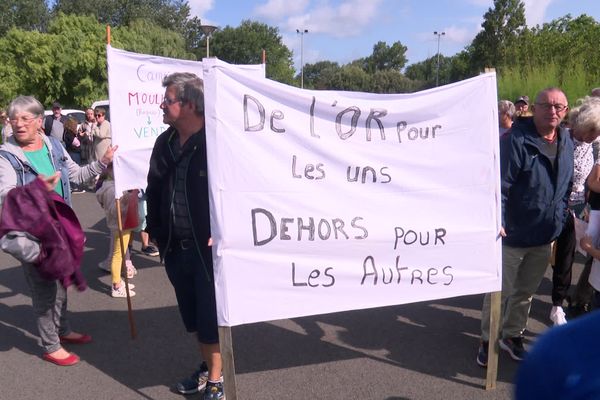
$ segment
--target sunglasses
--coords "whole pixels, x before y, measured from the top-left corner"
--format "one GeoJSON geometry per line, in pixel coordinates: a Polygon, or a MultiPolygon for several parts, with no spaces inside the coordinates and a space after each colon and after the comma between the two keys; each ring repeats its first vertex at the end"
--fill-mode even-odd
{"type": "Polygon", "coordinates": [[[95,117],[104,117],[104,114],[96,114],[95,117]]]}

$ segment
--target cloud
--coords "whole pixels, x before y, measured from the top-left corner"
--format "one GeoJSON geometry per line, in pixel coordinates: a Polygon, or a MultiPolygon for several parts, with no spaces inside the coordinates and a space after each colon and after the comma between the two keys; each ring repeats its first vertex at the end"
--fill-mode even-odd
{"type": "Polygon", "coordinates": [[[525,13],[526,21],[527,25],[531,27],[535,26],[544,22],[547,8],[549,7],[554,0],[524,0],[525,8],[525,13]]]}
{"type": "Polygon", "coordinates": [[[211,10],[214,6],[214,0],[188,0],[188,4],[190,8],[190,14],[193,18],[195,16],[201,18],[207,11],[211,10]]]}
{"type": "Polygon", "coordinates": [[[312,33],[321,33],[328,34],[339,38],[355,36],[359,35],[372,24],[381,8],[379,7],[383,0],[373,0],[369,1],[359,0],[345,0],[334,6],[330,5],[326,0],[304,14],[290,17],[285,24],[289,30],[294,30],[300,28],[308,29],[312,33]]]}
{"type": "Polygon", "coordinates": [[[302,13],[308,5],[309,0],[296,0],[292,1],[286,0],[268,0],[266,3],[259,5],[254,8],[254,14],[271,20],[280,20],[290,15],[302,13]]]}

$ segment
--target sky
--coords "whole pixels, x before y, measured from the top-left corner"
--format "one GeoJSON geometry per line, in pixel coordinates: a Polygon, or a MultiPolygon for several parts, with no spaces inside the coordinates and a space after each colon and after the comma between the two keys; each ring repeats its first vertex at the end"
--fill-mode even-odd
{"type": "MultiPolygon", "coordinates": [[[[407,65],[424,60],[438,53],[438,36],[434,32],[445,32],[439,38],[439,52],[445,56],[451,56],[463,50],[481,29],[482,17],[493,4],[493,0],[188,0],[193,15],[201,18],[202,23],[222,28],[226,26],[237,27],[245,19],[262,22],[278,28],[284,44],[294,53],[295,69],[300,70],[301,54],[305,64],[328,60],[337,62],[341,65],[371,54],[375,44],[381,40],[391,46],[394,42],[399,41],[408,48],[406,54],[408,61],[407,65]],[[305,35],[298,35],[297,30],[309,30],[305,35]]],[[[585,13],[600,22],[600,0],[524,0],[527,25],[532,27],[569,14],[575,17],[585,13]]]]}

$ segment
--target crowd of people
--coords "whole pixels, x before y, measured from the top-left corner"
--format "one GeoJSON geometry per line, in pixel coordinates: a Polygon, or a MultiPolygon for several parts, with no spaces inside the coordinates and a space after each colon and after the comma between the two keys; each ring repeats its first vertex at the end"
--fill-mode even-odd
{"type": "MultiPolygon", "coordinates": [[[[18,229],[10,224],[14,202],[32,198],[57,210],[58,223],[64,228],[60,233],[73,249],[73,259],[80,261],[84,244],[75,241],[68,224],[70,206],[72,193],[94,190],[99,203],[105,211],[110,234],[110,252],[99,267],[111,273],[112,298],[135,296],[134,285],[127,282],[138,273],[131,262],[129,246],[134,232],[140,232],[143,251],[164,261],[167,276],[174,288],[181,317],[186,329],[197,336],[199,368],[174,386],[177,391],[185,395],[203,391],[204,399],[223,399],[222,363],[218,337],[209,215],[203,84],[201,79],[191,73],[175,73],[164,77],[163,122],[170,127],[156,139],[151,157],[146,188],[121,193],[121,216],[116,205],[112,159],[117,147],[112,145],[110,125],[103,108],[87,109],[85,121],[80,124],[62,115],[60,102],[52,103],[52,114],[46,117],[40,101],[28,96],[18,96],[0,116],[3,143],[0,147],[0,203],[3,217],[0,223],[1,245],[21,261],[29,287],[45,360],[61,366],[77,364],[79,357],[63,348],[63,344],[84,344],[93,341],[90,335],[71,330],[67,316],[67,286],[74,282],[81,291],[85,288],[78,269],[60,267],[45,249],[47,237],[39,238],[21,224],[18,229]]],[[[586,317],[576,322],[567,322],[564,303],[587,310],[600,306],[600,161],[595,144],[600,143],[600,90],[596,89],[571,108],[564,92],[560,88],[552,87],[540,91],[531,105],[529,96],[520,96],[514,102],[502,100],[497,104],[500,138],[502,270],[501,317],[498,346],[517,361],[524,360],[519,377],[536,376],[532,369],[548,358],[548,346],[569,333],[587,337],[580,329],[586,324],[593,324],[597,317],[586,317]],[[528,355],[523,340],[533,296],[537,291],[549,263],[553,267],[552,308],[549,318],[557,328],[540,341],[528,355]],[[577,244],[589,255],[573,296],[569,296],[577,244]],[[578,238],[576,228],[583,220],[590,221],[586,234],[578,238]]],[[[479,366],[487,367],[490,332],[490,295],[485,295],[481,323],[481,342],[476,359],[479,366]]],[[[556,392],[568,390],[573,363],[565,349],[570,342],[561,344],[566,367],[554,366],[556,392]]],[[[517,392],[529,397],[532,389],[522,390],[517,384],[517,392]]]]}

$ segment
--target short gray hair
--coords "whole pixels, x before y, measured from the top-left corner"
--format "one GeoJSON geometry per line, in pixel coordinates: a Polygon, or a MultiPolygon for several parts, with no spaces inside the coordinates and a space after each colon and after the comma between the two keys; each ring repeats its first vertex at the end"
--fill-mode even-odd
{"type": "Polygon", "coordinates": [[[196,75],[192,73],[180,73],[178,72],[165,76],[162,83],[163,87],[167,88],[171,86],[175,88],[177,99],[185,103],[189,103],[194,104],[198,115],[203,116],[204,114],[204,104],[203,81],[196,75]]]}
{"type": "Polygon", "coordinates": [[[19,96],[12,100],[8,107],[8,118],[14,118],[17,113],[24,112],[28,112],[37,117],[44,117],[44,107],[35,97],[31,96],[19,96]]]}
{"type": "Polygon", "coordinates": [[[513,103],[511,101],[507,100],[500,100],[498,103],[498,111],[499,115],[505,114],[509,116],[512,119],[515,113],[515,107],[513,103]]]}
{"type": "Polygon", "coordinates": [[[578,101],[579,105],[569,116],[569,122],[571,127],[576,130],[586,132],[596,131],[600,133],[600,97],[587,96],[578,101]]]}

